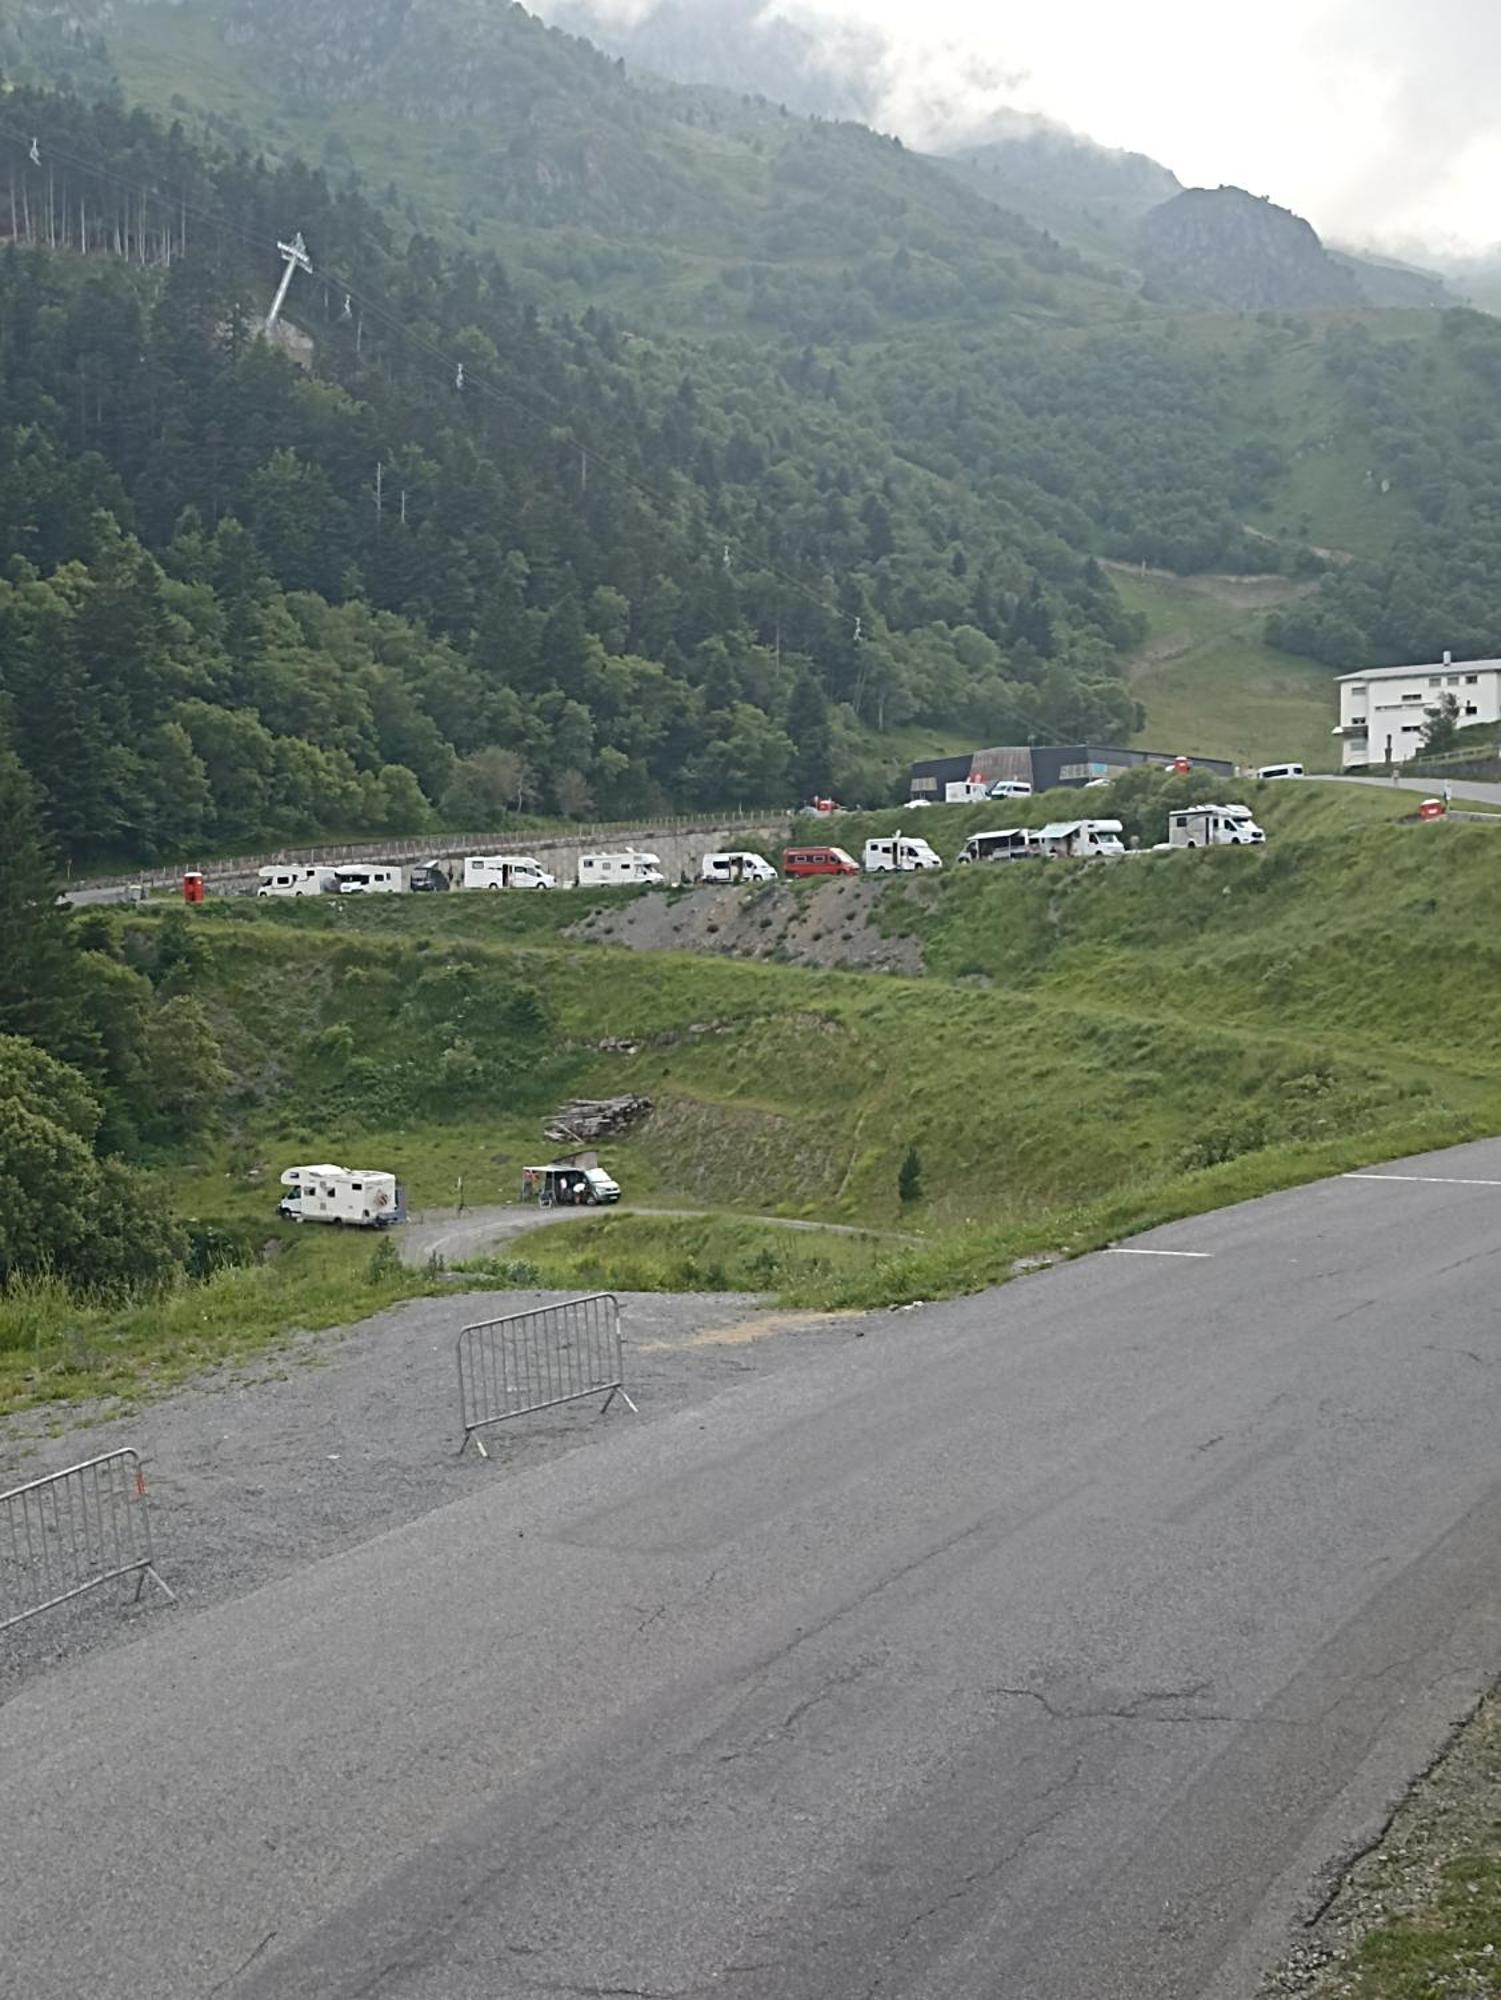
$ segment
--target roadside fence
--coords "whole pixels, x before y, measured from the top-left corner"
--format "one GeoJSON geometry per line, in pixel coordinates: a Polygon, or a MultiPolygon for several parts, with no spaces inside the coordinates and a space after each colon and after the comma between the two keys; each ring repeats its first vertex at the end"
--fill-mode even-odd
{"type": "MultiPolygon", "coordinates": [[[[716,813],[632,821],[567,824],[527,831],[394,835],[381,842],[335,843],[271,850],[255,854],[198,861],[212,884],[254,877],[262,866],[372,862],[406,862],[457,857],[465,853],[535,854],[608,840],[663,840],[697,834],[709,835],[784,827],[791,816],[785,808],[737,809],[716,813]]],[[[185,864],[141,870],[128,877],[82,877],[65,885],[65,892],[130,887],[142,891],[180,885],[185,864]]]]}
{"type": "Polygon", "coordinates": [[[134,1601],[138,1602],[149,1577],[170,1602],[177,1600],[155,1568],[145,1480],[138,1452],[126,1447],[0,1493],[0,1632],[115,1580],[137,1579],[134,1601]]]}
{"type": "Polygon", "coordinates": [[[625,1388],[619,1302],[613,1293],[599,1293],[465,1327],[456,1342],[461,1416],[464,1434],[460,1456],[473,1437],[482,1456],[488,1456],[480,1431],[504,1421],[598,1395],[606,1398],[599,1413],[603,1415],[618,1395],[634,1415],[636,1407],[625,1388]]]}

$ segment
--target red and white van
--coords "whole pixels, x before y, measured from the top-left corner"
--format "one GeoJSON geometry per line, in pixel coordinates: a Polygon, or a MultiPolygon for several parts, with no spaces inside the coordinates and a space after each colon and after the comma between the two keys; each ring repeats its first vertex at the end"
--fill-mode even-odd
{"type": "Polygon", "coordinates": [[[783,856],[783,874],[789,879],[794,879],[830,875],[858,875],[861,871],[857,861],[839,846],[811,845],[787,848],[783,856]]]}

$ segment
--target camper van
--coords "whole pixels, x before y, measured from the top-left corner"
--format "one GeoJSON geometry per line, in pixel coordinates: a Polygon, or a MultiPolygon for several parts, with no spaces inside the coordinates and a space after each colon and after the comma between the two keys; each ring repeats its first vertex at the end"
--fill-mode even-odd
{"type": "Polygon", "coordinates": [[[705,854],[702,859],[699,880],[704,883],[723,884],[749,884],[774,882],[778,880],[777,872],[761,855],[746,851],[731,851],[705,854]]]}
{"type": "Polygon", "coordinates": [[[403,1193],[390,1173],[353,1170],[326,1164],[292,1167],[280,1175],[280,1185],[287,1190],[278,1204],[278,1215],[297,1222],[316,1221],[342,1226],[383,1229],[405,1219],[403,1193]]]}
{"type": "Polygon", "coordinates": [[[1169,814],[1167,847],[1174,848],[1222,845],[1261,844],[1265,839],[1264,833],[1245,806],[1209,804],[1175,810],[1169,814]]]}
{"type": "Polygon", "coordinates": [[[1121,857],[1126,852],[1122,839],[1122,822],[1116,818],[1051,823],[1040,829],[1037,836],[1044,855],[1051,858],[1110,859],[1121,857]]]}
{"type": "Polygon", "coordinates": [[[927,842],[919,837],[897,834],[892,837],[868,839],[863,848],[863,867],[865,872],[917,872],[942,869],[943,864],[941,859],[927,842]]]}
{"type": "Polygon", "coordinates": [[[945,804],[964,804],[983,803],[990,795],[989,788],[984,779],[957,780],[945,783],[944,800],[945,804]]]}
{"type": "Polygon", "coordinates": [[[337,872],[331,867],[303,864],[283,864],[262,867],[258,872],[259,878],[256,894],[260,897],[308,896],[338,892],[337,872]]]}
{"type": "Polygon", "coordinates": [[[465,889],[515,889],[548,890],[556,887],[556,878],[544,869],[534,857],[514,855],[466,856],[464,863],[463,885],[465,889]]]}
{"type": "Polygon", "coordinates": [[[663,884],[665,880],[659,857],[653,853],[629,849],[617,852],[581,854],[578,863],[578,886],[582,888],[634,884],[663,884]]]}
{"type": "Polygon", "coordinates": [[[1033,794],[1033,787],[1030,781],[1024,780],[1002,779],[993,783],[989,788],[988,796],[993,799],[1022,798],[1030,798],[1033,794]]]}
{"type": "Polygon", "coordinates": [[[1255,774],[1260,781],[1300,778],[1305,776],[1304,767],[1298,763],[1285,763],[1260,767],[1255,774]]]}
{"type": "Polygon", "coordinates": [[[333,869],[339,894],[379,894],[406,893],[407,885],[403,870],[399,865],[385,864],[342,864],[333,869]]]}
{"type": "Polygon", "coordinates": [[[1017,828],[978,833],[971,836],[957,857],[958,864],[1043,858],[1044,853],[1037,830],[1029,828],[1017,828]]]}
{"type": "Polygon", "coordinates": [[[803,846],[783,850],[783,871],[788,880],[807,879],[822,876],[848,876],[860,874],[859,865],[847,851],[837,846],[803,846]]]}

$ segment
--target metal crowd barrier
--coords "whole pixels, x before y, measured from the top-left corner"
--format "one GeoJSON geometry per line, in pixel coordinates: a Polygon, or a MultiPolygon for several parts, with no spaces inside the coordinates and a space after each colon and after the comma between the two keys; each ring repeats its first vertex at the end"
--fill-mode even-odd
{"type": "Polygon", "coordinates": [[[145,1480],[137,1450],[125,1448],[35,1480],[0,1495],[0,1632],[114,1580],[137,1576],[136,1602],[149,1577],[171,1602],[176,1597],[155,1569],[145,1480]]]}
{"type": "Polygon", "coordinates": [[[468,1326],[458,1335],[457,1352],[461,1420],[464,1432],[460,1456],[474,1437],[482,1456],[487,1454],[479,1432],[502,1421],[603,1394],[602,1416],[618,1395],[634,1414],[637,1410],[625,1388],[619,1305],[614,1293],[600,1293],[468,1326]]]}

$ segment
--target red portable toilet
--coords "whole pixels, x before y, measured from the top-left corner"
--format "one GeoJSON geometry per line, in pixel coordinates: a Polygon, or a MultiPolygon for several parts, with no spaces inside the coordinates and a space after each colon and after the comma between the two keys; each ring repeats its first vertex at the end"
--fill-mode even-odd
{"type": "Polygon", "coordinates": [[[205,883],[202,871],[186,871],[183,880],[183,898],[185,903],[191,905],[202,904],[205,899],[205,883]]]}

